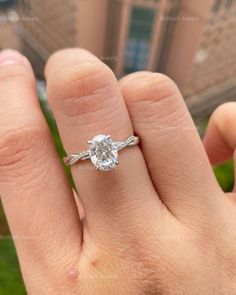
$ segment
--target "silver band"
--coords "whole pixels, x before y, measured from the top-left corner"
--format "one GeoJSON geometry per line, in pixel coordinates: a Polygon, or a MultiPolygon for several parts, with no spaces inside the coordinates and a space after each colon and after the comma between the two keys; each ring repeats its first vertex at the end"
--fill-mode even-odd
{"type": "Polygon", "coordinates": [[[108,171],[115,167],[118,163],[118,152],[126,147],[137,145],[139,142],[139,137],[133,136],[128,137],[125,141],[112,141],[110,135],[97,135],[93,139],[88,141],[90,148],[77,154],[72,154],[64,157],[64,163],[68,166],[74,165],[76,163],[81,160],[91,159],[92,162],[98,170],[108,171]]]}

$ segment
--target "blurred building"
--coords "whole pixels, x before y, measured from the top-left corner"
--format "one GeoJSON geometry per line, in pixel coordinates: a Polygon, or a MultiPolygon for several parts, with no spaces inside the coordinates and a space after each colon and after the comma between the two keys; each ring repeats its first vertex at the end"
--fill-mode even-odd
{"type": "Polygon", "coordinates": [[[108,26],[109,30],[106,48],[108,57],[115,57],[110,62],[118,77],[130,72],[146,69],[164,73],[171,77],[179,86],[193,115],[199,118],[212,110],[223,101],[236,99],[236,1],[232,0],[200,0],[196,1],[182,0],[124,0],[122,1],[112,1],[110,5],[108,26]]]}
{"type": "Polygon", "coordinates": [[[65,1],[53,0],[48,1],[32,0],[18,0],[17,11],[19,18],[16,24],[17,34],[22,41],[22,50],[29,58],[33,64],[37,77],[42,77],[44,64],[50,54],[58,49],[71,46],[78,46],[83,47],[91,51],[112,68],[118,77],[134,71],[147,70],[162,72],[170,76],[179,86],[193,114],[197,116],[204,115],[222,101],[236,99],[236,59],[235,55],[236,31],[236,5],[235,0],[131,0],[69,0],[65,1]]]}
{"type": "Polygon", "coordinates": [[[22,51],[30,60],[34,67],[36,74],[39,78],[43,78],[43,71],[45,63],[51,53],[61,48],[68,47],[76,45],[77,28],[75,24],[76,20],[75,16],[77,12],[75,5],[76,1],[72,0],[63,1],[53,0],[48,1],[36,0],[17,0],[17,12],[19,16],[19,20],[16,27],[17,33],[20,37],[22,41],[22,51]]]}
{"type": "Polygon", "coordinates": [[[14,9],[15,7],[16,2],[13,0],[0,0],[0,50],[4,48],[13,48],[20,49],[21,47],[21,43],[19,38],[15,33],[13,29],[14,23],[17,16],[17,15],[14,9]]]}

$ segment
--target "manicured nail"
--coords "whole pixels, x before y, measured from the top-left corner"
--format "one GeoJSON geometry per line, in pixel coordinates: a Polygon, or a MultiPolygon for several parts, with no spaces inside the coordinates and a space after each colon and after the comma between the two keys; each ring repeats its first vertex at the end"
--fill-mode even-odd
{"type": "Polygon", "coordinates": [[[0,66],[11,64],[26,64],[27,61],[25,57],[23,56],[18,52],[14,50],[10,49],[6,49],[0,52],[0,66]]]}

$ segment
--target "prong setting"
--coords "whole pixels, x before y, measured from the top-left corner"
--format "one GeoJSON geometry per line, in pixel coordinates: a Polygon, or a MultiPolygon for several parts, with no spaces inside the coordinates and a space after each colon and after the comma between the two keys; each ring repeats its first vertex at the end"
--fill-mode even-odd
{"type": "Polygon", "coordinates": [[[89,144],[89,149],[81,152],[78,154],[74,154],[66,156],[64,159],[65,164],[69,166],[73,165],[79,161],[82,160],[90,159],[93,164],[97,170],[102,171],[109,171],[116,167],[119,163],[118,156],[118,152],[126,147],[131,146],[137,145],[139,142],[139,138],[135,136],[129,136],[126,140],[122,141],[113,141],[110,135],[98,135],[91,139],[86,142],[89,144]]]}

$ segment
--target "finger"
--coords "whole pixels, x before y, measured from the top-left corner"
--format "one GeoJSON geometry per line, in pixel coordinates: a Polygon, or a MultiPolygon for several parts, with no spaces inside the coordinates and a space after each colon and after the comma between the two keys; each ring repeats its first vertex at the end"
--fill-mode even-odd
{"type": "Polygon", "coordinates": [[[221,163],[232,158],[234,151],[236,147],[236,103],[231,101],[230,103],[226,103],[217,108],[211,117],[208,126],[203,142],[207,153],[210,160],[213,165],[221,163]]]}
{"type": "MultiPolygon", "coordinates": [[[[122,140],[133,134],[133,128],[123,99],[120,93],[117,82],[111,70],[91,54],[84,50],[78,49],[70,49],[57,52],[50,59],[46,67],[46,72],[49,100],[57,122],[60,133],[67,154],[77,153],[88,148],[86,142],[98,134],[110,134],[114,140],[122,140]]],[[[143,215],[142,211],[155,207],[159,208],[159,203],[154,189],[150,180],[142,154],[137,146],[125,149],[119,153],[120,162],[119,167],[108,172],[97,171],[92,165],[90,161],[84,161],[72,166],[72,172],[77,189],[84,208],[89,233],[101,239],[105,238],[100,231],[115,232],[115,225],[121,231],[120,223],[127,223],[127,218],[134,222],[138,215],[143,215]]]]}
{"type": "Polygon", "coordinates": [[[0,190],[3,204],[16,246],[27,288],[33,294],[40,294],[43,284],[46,294],[52,293],[53,285],[58,285],[58,293],[63,294],[68,294],[65,282],[67,278],[67,268],[73,267],[77,263],[81,240],[81,227],[77,210],[72,191],[69,186],[59,161],[47,126],[40,110],[36,95],[35,79],[29,62],[17,52],[8,50],[0,53],[0,190]]]}
{"type": "Polygon", "coordinates": [[[78,195],[76,191],[73,189],[73,192],[76,203],[78,210],[81,221],[84,217],[85,219],[85,215],[83,207],[78,195]]]}
{"type": "Polygon", "coordinates": [[[121,80],[120,85],[133,123],[134,129],[142,138],[142,148],[149,170],[152,179],[162,199],[169,209],[175,214],[179,216],[186,215],[187,209],[196,212],[196,209],[209,202],[210,194],[206,198],[206,193],[211,187],[216,188],[216,183],[200,139],[180,93],[173,81],[164,75],[155,73],[142,72],[140,73],[132,74],[121,80]]]}

